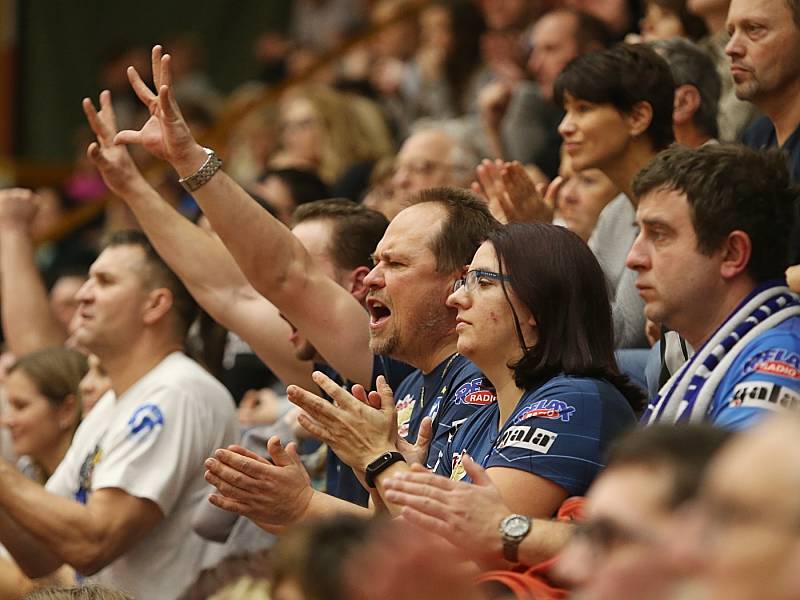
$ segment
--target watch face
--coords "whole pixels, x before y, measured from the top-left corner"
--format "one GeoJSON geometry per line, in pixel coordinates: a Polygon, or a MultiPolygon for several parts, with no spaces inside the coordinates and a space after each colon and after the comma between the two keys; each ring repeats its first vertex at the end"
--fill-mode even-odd
{"type": "Polygon", "coordinates": [[[504,524],[504,533],[508,536],[514,538],[523,536],[529,531],[530,523],[528,519],[522,516],[516,515],[512,515],[504,524]]]}

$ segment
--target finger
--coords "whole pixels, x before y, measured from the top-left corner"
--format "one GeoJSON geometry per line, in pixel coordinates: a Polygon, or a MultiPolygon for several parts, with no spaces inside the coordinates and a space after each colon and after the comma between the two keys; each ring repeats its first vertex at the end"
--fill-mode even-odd
{"type": "Polygon", "coordinates": [[[472,457],[465,453],[462,457],[462,464],[467,474],[471,479],[475,485],[488,486],[493,485],[493,484],[485,469],[475,461],[472,457]]]}
{"type": "Polygon", "coordinates": [[[206,460],[206,467],[227,481],[239,487],[246,486],[250,489],[254,489],[254,481],[259,480],[270,480],[270,470],[274,468],[271,464],[237,453],[224,449],[219,449],[214,452],[214,456],[206,460]]]}
{"type": "Polygon", "coordinates": [[[151,70],[155,89],[158,90],[162,84],[161,75],[162,46],[156,45],[152,48],[151,55],[151,70]]]}
{"type": "Polygon", "coordinates": [[[158,101],[165,118],[170,121],[175,122],[183,120],[182,114],[173,93],[171,86],[162,85],[159,89],[158,101]]]}
{"type": "Polygon", "coordinates": [[[458,488],[461,485],[468,485],[470,484],[456,482],[449,479],[449,478],[434,474],[427,469],[414,469],[413,467],[418,465],[413,465],[411,470],[402,471],[394,475],[392,479],[397,479],[419,485],[437,488],[441,490],[448,491],[458,488]]]}
{"type": "Polygon", "coordinates": [[[139,74],[133,66],[129,66],[126,72],[130,83],[134,92],[141,102],[145,104],[150,110],[157,97],[144,82],[139,74]]]}
{"type": "Polygon", "coordinates": [[[342,387],[323,373],[318,371],[312,372],[312,380],[326,393],[331,397],[340,408],[355,409],[361,406],[361,403],[342,387]]]}
{"type": "Polygon", "coordinates": [[[418,433],[417,439],[414,446],[419,449],[423,449],[427,450],[430,444],[432,437],[432,429],[433,429],[431,417],[427,416],[422,421],[418,433]]]}
{"type": "Polygon", "coordinates": [[[394,410],[395,406],[393,391],[387,382],[384,376],[380,374],[376,381],[376,386],[381,398],[381,409],[385,411],[390,411],[394,410]]]}
{"type": "Polygon", "coordinates": [[[102,158],[99,144],[96,142],[92,142],[87,149],[87,156],[93,164],[95,164],[99,168],[102,162],[102,158]]]}
{"type": "Polygon", "coordinates": [[[171,87],[172,83],[171,70],[171,54],[164,54],[161,58],[159,66],[160,75],[160,79],[157,85],[157,89],[163,86],[171,87]]]}
{"type": "Polygon", "coordinates": [[[381,403],[381,398],[380,394],[376,391],[371,391],[368,396],[367,404],[371,407],[375,409],[380,409],[381,403]]]}
{"type": "Polygon", "coordinates": [[[92,130],[98,138],[105,137],[105,129],[104,125],[101,121],[93,104],[89,98],[83,98],[82,105],[83,111],[92,130]]]}
{"type": "Polygon", "coordinates": [[[351,387],[351,392],[354,397],[361,402],[365,404],[369,404],[368,396],[365,388],[360,384],[356,384],[351,387]]]}
{"type": "Polygon", "coordinates": [[[103,90],[100,95],[100,103],[101,111],[100,113],[103,117],[103,121],[110,133],[109,138],[115,134],[117,130],[117,124],[112,102],[111,92],[108,90],[103,90]]]}
{"type": "Polygon", "coordinates": [[[214,471],[209,468],[208,467],[204,474],[204,479],[219,491],[219,493],[227,497],[243,500],[248,495],[247,491],[232,484],[220,476],[214,471]]]}
{"type": "Polygon", "coordinates": [[[402,517],[414,526],[426,532],[435,534],[447,539],[451,529],[449,525],[445,522],[409,507],[405,506],[401,513],[402,517]]]}
{"type": "Polygon", "coordinates": [[[544,200],[550,207],[554,207],[556,203],[559,193],[565,181],[563,177],[557,176],[550,184],[547,189],[544,195],[544,200]]]}
{"type": "Polygon", "coordinates": [[[290,442],[286,447],[286,451],[287,453],[295,464],[300,465],[302,464],[297,448],[297,444],[294,442],[290,442]]]}
{"type": "Polygon", "coordinates": [[[279,436],[272,436],[267,443],[267,450],[272,459],[277,466],[282,467],[289,466],[293,464],[292,458],[286,451],[282,445],[279,436]]]}
{"type": "Polygon", "coordinates": [[[230,498],[228,498],[219,494],[212,494],[207,498],[211,504],[227,511],[246,516],[249,511],[247,505],[243,503],[230,498]]]}
{"type": "Polygon", "coordinates": [[[270,461],[265,457],[247,448],[237,445],[231,445],[227,447],[228,451],[244,456],[265,464],[271,465],[270,461]]]}
{"type": "Polygon", "coordinates": [[[133,130],[124,130],[119,132],[114,136],[113,141],[114,145],[140,144],[142,139],[141,132],[133,130]]]}
{"type": "Polygon", "coordinates": [[[423,485],[407,481],[399,478],[394,477],[386,479],[384,485],[386,490],[400,493],[420,499],[424,498],[428,498],[443,505],[447,504],[448,495],[450,491],[443,490],[429,485],[423,485]]]}
{"type": "Polygon", "coordinates": [[[445,518],[450,512],[444,503],[434,498],[420,495],[414,492],[391,490],[387,489],[385,493],[385,500],[404,507],[409,507],[414,509],[429,516],[439,519],[445,518]]]}
{"type": "Polygon", "coordinates": [[[329,402],[314,394],[298,386],[292,385],[287,388],[287,395],[290,401],[301,408],[315,419],[328,422],[333,419],[336,412],[340,409],[329,402]]]}
{"type": "Polygon", "coordinates": [[[328,429],[321,424],[310,417],[306,414],[302,414],[298,416],[298,423],[310,434],[317,439],[325,443],[330,445],[334,443],[333,437],[328,429]]]}
{"type": "Polygon", "coordinates": [[[473,194],[484,197],[485,199],[485,195],[483,190],[480,184],[476,181],[472,181],[470,184],[470,188],[473,194]]]}

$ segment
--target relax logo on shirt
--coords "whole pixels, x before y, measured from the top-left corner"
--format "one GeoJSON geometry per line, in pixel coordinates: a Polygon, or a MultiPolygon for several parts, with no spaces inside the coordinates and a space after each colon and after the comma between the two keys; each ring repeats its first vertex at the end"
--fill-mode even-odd
{"type": "Polygon", "coordinates": [[[558,435],[559,434],[540,428],[534,428],[527,426],[511,426],[506,429],[499,438],[495,448],[499,450],[510,447],[515,447],[530,450],[539,453],[545,454],[549,451],[558,435]]]}
{"type": "Polygon", "coordinates": [[[553,420],[560,420],[563,422],[569,422],[571,417],[576,411],[575,407],[570,405],[565,402],[556,400],[542,399],[525,406],[513,421],[516,424],[531,418],[541,418],[553,420]]]}
{"type": "Polygon", "coordinates": [[[456,404],[463,404],[480,406],[484,406],[492,404],[496,401],[496,396],[488,381],[485,378],[481,377],[472,380],[464,384],[456,390],[454,396],[456,404]]]}

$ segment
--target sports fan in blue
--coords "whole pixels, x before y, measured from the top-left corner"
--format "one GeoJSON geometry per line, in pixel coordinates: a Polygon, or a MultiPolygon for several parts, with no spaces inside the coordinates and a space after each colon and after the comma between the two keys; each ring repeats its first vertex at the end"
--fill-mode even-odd
{"type": "MultiPolygon", "coordinates": [[[[511,510],[534,516],[551,516],[567,496],[583,494],[602,466],[607,443],[635,423],[634,407],[638,408],[642,397],[618,372],[613,355],[613,325],[602,272],[590,250],[577,236],[563,228],[544,224],[511,224],[493,233],[476,253],[467,275],[457,282],[447,304],[457,308],[458,351],[476,363],[495,387],[497,402],[469,418],[454,435],[436,472],[458,480],[465,477],[461,461],[464,451],[485,467],[511,510]]],[[[474,393],[469,387],[463,393],[474,393]]]]}

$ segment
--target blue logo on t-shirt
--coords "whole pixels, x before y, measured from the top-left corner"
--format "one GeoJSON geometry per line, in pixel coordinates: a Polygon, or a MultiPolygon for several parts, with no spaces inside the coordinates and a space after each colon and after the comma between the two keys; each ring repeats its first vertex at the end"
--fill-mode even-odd
{"type": "Polygon", "coordinates": [[[164,418],[159,406],[152,404],[148,404],[139,407],[133,414],[128,422],[129,433],[129,437],[138,437],[139,441],[143,439],[156,429],[164,426],[164,418]]]}
{"type": "Polygon", "coordinates": [[[534,402],[522,408],[513,421],[515,424],[535,417],[553,420],[559,420],[563,422],[569,422],[576,409],[572,406],[563,401],[547,399],[543,399],[534,402]]]}

